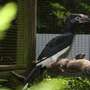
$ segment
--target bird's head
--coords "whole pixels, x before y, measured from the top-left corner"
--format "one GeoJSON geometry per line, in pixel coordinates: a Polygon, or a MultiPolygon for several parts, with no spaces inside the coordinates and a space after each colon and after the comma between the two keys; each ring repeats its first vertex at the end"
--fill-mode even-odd
{"type": "Polygon", "coordinates": [[[90,19],[88,15],[82,14],[72,14],[69,19],[70,19],[71,24],[72,23],[79,24],[87,23],[90,22],[90,19]]]}
{"type": "Polygon", "coordinates": [[[68,16],[65,22],[66,26],[65,27],[65,32],[68,32],[75,33],[76,29],[75,29],[78,25],[82,25],[83,24],[84,25],[90,23],[90,17],[88,15],[82,14],[70,14],[72,15],[68,16]]]}

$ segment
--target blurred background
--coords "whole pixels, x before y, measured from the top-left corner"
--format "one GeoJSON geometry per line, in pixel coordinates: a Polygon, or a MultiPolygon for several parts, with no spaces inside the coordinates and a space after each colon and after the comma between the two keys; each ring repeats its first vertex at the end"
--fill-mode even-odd
{"type": "Polygon", "coordinates": [[[15,64],[16,62],[16,54],[17,40],[17,22],[16,24],[17,20],[16,22],[17,14],[17,2],[14,0],[0,0],[0,65],[15,64]]]}
{"type": "MultiPolygon", "coordinates": [[[[85,14],[90,15],[90,1],[88,0],[70,0],[72,1],[68,0],[38,0],[37,5],[37,25],[38,23],[37,28],[38,28],[37,32],[40,33],[61,33],[65,30],[63,30],[64,28],[66,17],[70,15],[72,13],[81,13],[85,14]]],[[[86,34],[90,33],[90,29],[89,31],[90,25],[88,24],[84,26],[83,25],[77,26],[76,27],[76,33],[81,33],[79,34],[84,33],[82,34],[86,33],[86,34]],[[87,33],[84,31],[87,30],[87,33]]]]}

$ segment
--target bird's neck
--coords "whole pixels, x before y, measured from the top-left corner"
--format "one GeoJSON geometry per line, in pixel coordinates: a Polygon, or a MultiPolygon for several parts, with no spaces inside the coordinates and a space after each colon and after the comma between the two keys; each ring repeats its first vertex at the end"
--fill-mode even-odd
{"type": "Polygon", "coordinates": [[[66,24],[65,31],[65,33],[70,33],[75,34],[75,25],[71,23],[67,23],[69,24],[66,24]]]}

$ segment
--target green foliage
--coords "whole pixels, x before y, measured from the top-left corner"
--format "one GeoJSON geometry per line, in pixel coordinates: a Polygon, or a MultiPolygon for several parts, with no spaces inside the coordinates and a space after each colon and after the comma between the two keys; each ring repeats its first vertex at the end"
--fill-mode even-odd
{"type": "Polygon", "coordinates": [[[57,19],[57,25],[60,26],[58,25],[63,25],[64,21],[65,21],[66,17],[67,16],[71,13],[68,11],[67,10],[64,6],[59,3],[50,3],[50,6],[52,11],[52,15],[54,15],[57,19]]]}
{"type": "Polygon", "coordinates": [[[85,12],[90,13],[90,5],[87,4],[82,2],[81,4],[80,2],[80,9],[84,11],[85,12]]]}
{"type": "Polygon", "coordinates": [[[52,14],[55,15],[58,19],[61,18],[59,19],[63,18],[64,19],[65,14],[66,16],[67,11],[61,4],[57,3],[50,3],[50,5],[52,9],[52,14]]]}
{"type": "Polygon", "coordinates": [[[68,82],[68,89],[71,90],[90,90],[90,80],[87,79],[89,78],[82,77],[78,77],[76,78],[75,77],[71,78],[68,82]]]}
{"type": "Polygon", "coordinates": [[[36,84],[35,84],[28,89],[29,90],[65,90],[65,89],[67,86],[66,87],[67,83],[67,79],[62,77],[60,78],[51,78],[45,79],[40,82],[36,84]]]}
{"type": "Polygon", "coordinates": [[[11,22],[15,19],[17,12],[17,4],[13,2],[10,2],[5,5],[4,6],[0,6],[0,40],[4,39],[6,32],[10,27],[11,26],[11,22]]]}
{"type": "Polygon", "coordinates": [[[88,78],[80,77],[60,77],[62,76],[58,77],[44,79],[41,81],[37,83],[35,83],[29,88],[27,89],[30,90],[90,90],[90,80],[86,79],[88,78]]]}
{"type": "MultiPolygon", "coordinates": [[[[58,33],[62,32],[62,30],[63,30],[66,18],[66,17],[72,13],[83,13],[90,14],[90,1],[88,0],[70,0],[72,1],[68,0],[45,0],[47,1],[43,0],[39,0],[41,1],[38,1],[38,8],[39,6],[38,11],[38,31],[41,32],[54,32],[52,33],[57,32],[55,33],[59,32],[58,33]]],[[[82,33],[80,30],[81,30],[80,28],[79,30],[77,33],[82,33]]],[[[88,27],[87,28],[88,30],[88,27]]]]}
{"type": "MultiPolygon", "coordinates": [[[[30,83],[30,87],[26,90],[90,90],[90,82],[89,78],[85,77],[86,76],[80,77],[73,77],[59,76],[52,76],[54,77],[47,75],[43,76],[43,79],[42,80],[38,79],[36,79],[31,85],[30,83]]],[[[17,90],[23,90],[21,88],[24,86],[20,85],[22,86],[19,85],[16,89],[17,90]]],[[[12,90],[7,88],[6,88],[1,86],[0,90],[12,90]]]]}

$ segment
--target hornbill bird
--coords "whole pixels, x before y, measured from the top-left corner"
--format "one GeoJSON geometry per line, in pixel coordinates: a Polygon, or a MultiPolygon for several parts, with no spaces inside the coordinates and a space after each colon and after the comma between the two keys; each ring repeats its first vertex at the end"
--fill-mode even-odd
{"type": "Polygon", "coordinates": [[[82,24],[90,22],[90,18],[86,15],[82,14],[73,14],[71,15],[66,19],[65,26],[65,33],[64,33],[61,35],[56,37],[49,41],[45,47],[42,51],[39,57],[38,56],[38,61],[35,66],[33,70],[29,72],[30,73],[26,76],[28,77],[21,76],[23,75],[18,75],[18,74],[12,71],[12,75],[19,80],[22,81],[25,86],[23,89],[24,90],[24,89],[28,84],[30,82],[36,77],[37,77],[39,73],[40,74],[47,68],[52,68],[50,67],[51,65],[51,64],[55,63],[57,60],[59,58],[63,55],[70,49],[73,39],[73,38],[75,34],[75,30],[73,29],[77,26],[75,25],[82,24]]]}

